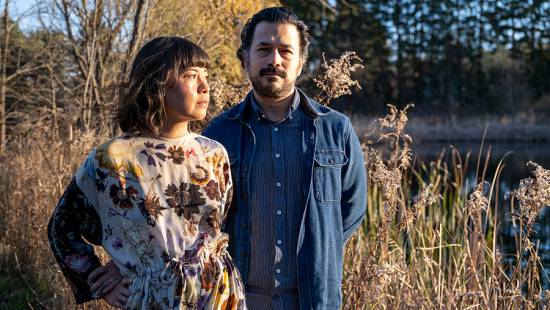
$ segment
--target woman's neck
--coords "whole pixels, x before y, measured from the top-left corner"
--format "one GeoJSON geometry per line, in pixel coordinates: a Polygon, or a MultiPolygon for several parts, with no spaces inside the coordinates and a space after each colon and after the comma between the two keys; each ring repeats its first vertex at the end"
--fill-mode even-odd
{"type": "Polygon", "coordinates": [[[160,133],[160,137],[164,138],[171,139],[179,138],[185,136],[188,132],[188,122],[182,122],[172,123],[168,122],[165,127],[163,131],[160,133]]]}

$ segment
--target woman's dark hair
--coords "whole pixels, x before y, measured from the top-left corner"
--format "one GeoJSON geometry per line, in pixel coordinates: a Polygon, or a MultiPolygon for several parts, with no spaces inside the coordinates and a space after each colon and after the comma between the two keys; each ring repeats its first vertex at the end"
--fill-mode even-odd
{"type": "MultiPolygon", "coordinates": [[[[178,70],[194,67],[210,69],[211,63],[209,57],[203,49],[188,40],[178,37],[157,37],[143,46],[134,59],[127,82],[113,86],[118,92],[118,97],[112,109],[114,115],[113,119],[117,122],[123,132],[144,133],[158,135],[162,132],[166,124],[167,118],[164,102],[165,92],[167,88],[173,87],[178,77],[178,70]]],[[[188,127],[190,131],[200,132],[206,124],[204,120],[191,122],[188,127]]]]}
{"type": "Polygon", "coordinates": [[[243,67],[246,60],[245,53],[249,54],[257,23],[264,22],[274,23],[278,25],[285,24],[291,24],[296,27],[299,35],[300,43],[300,57],[305,65],[308,55],[308,48],[311,41],[311,33],[309,27],[294,14],[289,8],[283,7],[269,7],[271,8],[266,8],[253,15],[246,23],[241,33],[241,38],[242,42],[237,54],[238,59],[240,60],[243,67]]]}

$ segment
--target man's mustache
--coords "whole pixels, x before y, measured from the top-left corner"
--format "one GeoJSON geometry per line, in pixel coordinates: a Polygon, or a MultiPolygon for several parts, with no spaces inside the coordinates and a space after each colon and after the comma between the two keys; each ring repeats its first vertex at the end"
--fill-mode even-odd
{"type": "Polygon", "coordinates": [[[268,74],[274,74],[278,75],[282,78],[286,78],[287,77],[287,73],[283,69],[276,67],[268,67],[260,69],[259,74],[261,76],[268,74]]]}

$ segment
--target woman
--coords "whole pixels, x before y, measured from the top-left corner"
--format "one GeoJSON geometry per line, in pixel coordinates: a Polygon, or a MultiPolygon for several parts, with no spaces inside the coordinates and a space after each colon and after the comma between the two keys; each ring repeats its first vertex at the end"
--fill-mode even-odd
{"type": "MultiPolygon", "coordinates": [[[[205,118],[209,99],[207,79],[211,61],[203,50],[189,41],[175,37],[159,37],[149,42],[140,50],[133,63],[128,83],[119,86],[121,93],[114,109],[115,119],[126,134],[103,144],[90,154],[64,193],[50,221],[48,228],[50,245],[78,304],[96,298],[87,281],[88,277],[95,278],[97,268],[120,268],[121,277],[110,277],[106,283],[117,287],[103,297],[110,305],[132,309],[245,309],[244,292],[239,274],[226,250],[228,237],[220,231],[224,216],[230,203],[232,186],[226,150],[217,142],[188,131],[188,127],[205,118]],[[105,248],[115,264],[102,267],[91,246],[82,239],[105,248]],[[129,280],[123,283],[118,280],[123,276],[129,280]],[[131,284],[128,289],[122,284],[131,284]]],[[[105,281],[105,276],[97,279],[99,284],[105,281]]]]}

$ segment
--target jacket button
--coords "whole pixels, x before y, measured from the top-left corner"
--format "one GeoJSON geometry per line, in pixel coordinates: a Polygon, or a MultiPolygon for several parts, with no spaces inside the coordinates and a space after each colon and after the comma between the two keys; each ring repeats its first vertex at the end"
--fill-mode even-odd
{"type": "Polygon", "coordinates": [[[247,223],[243,223],[242,226],[243,228],[247,228],[248,224],[247,223]]]}
{"type": "Polygon", "coordinates": [[[242,258],[243,256],[243,258],[247,256],[247,254],[246,253],[242,253],[241,256],[242,258]]]}
{"type": "Polygon", "coordinates": [[[329,163],[333,164],[334,162],[334,161],[331,157],[329,160],[329,163]]]}
{"type": "Polygon", "coordinates": [[[250,140],[250,143],[253,143],[253,138],[250,138],[249,142],[250,140]]]}
{"type": "Polygon", "coordinates": [[[243,199],[247,199],[248,195],[247,197],[247,194],[244,194],[242,195],[243,199]]]}
{"type": "Polygon", "coordinates": [[[247,166],[245,166],[244,169],[244,171],[248,171],[249,167],[247,166]]]}

